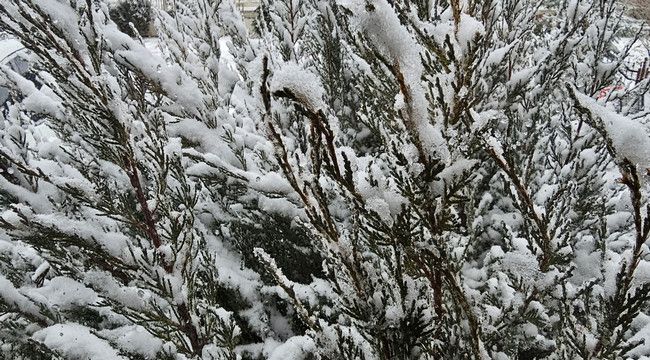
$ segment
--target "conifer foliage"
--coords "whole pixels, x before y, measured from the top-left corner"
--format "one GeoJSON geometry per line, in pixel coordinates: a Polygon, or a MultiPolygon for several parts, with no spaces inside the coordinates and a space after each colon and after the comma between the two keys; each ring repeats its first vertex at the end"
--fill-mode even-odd
{"type": "Polygon", "coordinates": [[[4,65],[0,72],[0,85],[11,90],[13,100],[0,116],[0,358],[17,359],[607,359],[650,357],[650,267],[647,242],[650,226],[647,177],[650,166],[650,137],[644,100],[650,84],[646,78],[631,84],[625,76],[630,52],[640,33],[629,28],[618,1],[482,0],[262,0],[254,33],[248,31],[232,0],[175,0],[172,13],[156,12],[157,41],[124,35],[110,18],[107,4],[97,0],[17,0],[0,3],[0,30],[21,41],[29,53],[39,87],[4,65]]]}
{"type": "Polygon", "coordinates": [[[111,18],[117,25],[119,30],[134,37],[136,31],[142,35],[148,35],[153,19],[153,15],[151,3],[147,0],[124,0],[111,7],[109,13],[111,18]]]}

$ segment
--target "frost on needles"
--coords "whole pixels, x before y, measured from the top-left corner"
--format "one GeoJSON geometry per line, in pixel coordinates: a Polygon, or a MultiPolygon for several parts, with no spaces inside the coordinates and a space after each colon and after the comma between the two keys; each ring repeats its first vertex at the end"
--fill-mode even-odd
{"type": "Polygon", "coordinates": [[[0,2],[0,34],[23,43],[33,77],[1,64],[0,85],[10,90],[10,99],[0,110],[0,359],[341,359],[345,360],[446,359],[639,359],[650,355],[650,292],[648,172],[650,165],[646,79],[628,80],[636,42],[648,34],[624,14],[621,1],[489,0],[393,1],[381,0],[262,0],[253,25],[247,28],[236,4],[229,0],[175,0],[168,12],[155,10],[157,39],[124,35],[110,19],[109,4],[99,0],[17,0],[0,2]]]}

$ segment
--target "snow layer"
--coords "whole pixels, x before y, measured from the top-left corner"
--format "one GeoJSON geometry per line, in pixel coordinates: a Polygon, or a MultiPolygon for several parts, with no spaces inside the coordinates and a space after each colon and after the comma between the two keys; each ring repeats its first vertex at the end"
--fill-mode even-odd
{"type": "Polygon", "coordinates": [[[576,98],[582,107],[588,110],[595,119],[601,123],[616,153],[618,160],[626,159],[636,165],[646,168],[650,167],[650,134],[644,125],[627,117],[614,112],[600,105],[593,99],[585,95],[575,91],[576,98]]]}
{"type": "Polygon", "coordinates": [[[117,351],[111,347],[107,341],[102,339],[91,333],[90,329],[82,325],[75,323],[68,323],[64,324],[57,324],[38,331],[33,335],[33,339],[42,343],[48,347],[62,353],[65,357],[73,359],[112,360],[124,360],[126,358],[119,355],[117,351]]]}
{"type": "Polygon", "coordinates": [[[315,350],[314,340],[306,336],[294,336],[281,345],[274,349],[274,351],[269,355],[269,360],[280,360],[291,359],[295,360],[304,359],[309,352],[315,350]]]}
{"type": "Polygon", "coordinates": [[[375,0],[370,2],[355,0],[340,0],[341,5],[350,9],[355,15],[355,26],[366,35],[377,50],[395,69],[403,79],[405,88],[401,89],[407,106],[408,116],[414,127],[417,136],[425,149],[430,155],[435,153],[442,158],[448,158],[448,150],[440,129],[431,124],[428,111],[428,103],[422,83],[423,66],[420,55],[421,47],[401,23],[396,13],[386,0],[375,0]]]}
{"type": "Polygon", "coordinates": [[[30,300],[25,296],[18,291],[10,281],[0,274],[0,297],[5,302],[10,305],[14,306],[21,311],[35,316],[39,319],[41,317],[40,313],[40,309],[30,300]]]}
{"type": "Polygon", "coordinates": [[[76,306],[85,306],[96,302],[100,299],[93,290],[74,280],[66,277],[57,277],[45,282],[44,286],[31,291],[30,295],[39,301],[50,305],[51,306],[56,305],[63,309],[67,309],[76,306]]]}
{"type": "Polygon", "coordinates": [[[162,340],[158,339],[148,332],[144,327],[137,325],[130,325],[108,330],[101,330],[98,334],[114,343],[116,343],[120,348],[129,352],[139,354],[145,357],[145,359],[155,359],[157,354],[162,350],[163,344],[162,340]]]}
{"type": "Polygon", "coordinates": [[[4,64],[4,63],[12,58],[11,55],[24,48],[21,42],[15,39],[5,39],[0,41],[0,65],[4,64]]]}
{"type": "Polygon", "coordinates": [[[324,91],[319,78],[312,73],[304,69],[297,64],[290,62],[284,64],[274,73],[271,84],[271,91],[285,90],[290,90],[292,94],[297,97],[300,102],[307,105],[310,111],[317,111],[326,107],[323,101],[323,95],[324,91]]]}

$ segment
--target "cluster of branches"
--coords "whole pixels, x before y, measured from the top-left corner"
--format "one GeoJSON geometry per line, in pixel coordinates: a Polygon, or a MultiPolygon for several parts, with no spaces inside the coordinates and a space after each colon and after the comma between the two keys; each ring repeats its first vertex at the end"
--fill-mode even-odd
{"type": "Polygon", "coordinates": [[[0,147],[0,312],[2,349],[24,357],[93,357],[93,346],[119,358],[290,359],[618,358],[650,355],[642,340],[648,333],[647,241],[650,225],[645,180],[650,154],[643,103],[650,81],[627,86],[618,75],[636,38],[620,49],[612,46],[626,24],[616,1],[398,1],[374,0],[345,2],[298,0],[262,1],[254,37],[249,36],[232,1],[177,1],[173,13],[158,13],[159,44],[154,54],[141,39],[122,34],[109,18],[107,6],[93,0],[19,1],[0,5],[0,29],[18,38],[31,52],[41,88],[5,67],[0,84],[11,89],[14,101],[2,115],[0,147]],[[78,346],[68,346],[50,336],[69,332],[85,336],[78,346]],[[127,341],[139,331],[149,334],[139,347],[127,341]],[[628,86],[596,99],[604,87],[628,86]]]}

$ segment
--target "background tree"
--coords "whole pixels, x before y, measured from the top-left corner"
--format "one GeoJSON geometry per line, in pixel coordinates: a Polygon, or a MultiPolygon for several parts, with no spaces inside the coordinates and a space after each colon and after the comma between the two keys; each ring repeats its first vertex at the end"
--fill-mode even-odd
{"type": "Polygon", "coordinates": [[[142,36],[147,36],[151,34],[153,18],[154,14],[153,9],[149,0],[122,0],[111,6],[109,13],[112,21],[114,21],[120,30],[121,31],[131,36],[135,36],[135,31],[142,36]]]}

